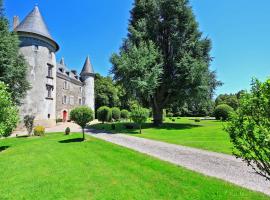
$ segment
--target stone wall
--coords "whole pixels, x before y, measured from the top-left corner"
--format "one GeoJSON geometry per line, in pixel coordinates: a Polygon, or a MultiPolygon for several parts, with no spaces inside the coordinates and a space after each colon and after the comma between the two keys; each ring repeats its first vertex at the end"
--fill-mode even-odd
{"type": "Polygon", "coordinates": [[[57,84],[56,91],[57,94],[56,99],[56,115],[57,119],[63,119],[63,112],[66,111],[69,119],[69,115],[71,110],[76,107],[80,106],[83,102],[83,84],[78,80],[71,79],[71,78],[64,74],[57,73],[57,77],[56,86],[57,84]],[[64,102],[64,96],[66,96],[66,102],[64,102]],[[80,105],[79,99],[81,100],[81,104],[80,105]],[[65,81],[66,83],[67,86],[65,86],[65,81]]]}
{"type": "Polygon", "coordinates": [[[46,127],[50,127],[55,125],[55,120],[56,112],[55,114],[56,96],[56,65],[55,50],[50,44],[43,40],[38,37],[34,38],[33,36],[29,37],[20,35],[20,53],[22,53],[27,62],[28,66],[28,73],[27,77],[31,85],[31,88],[28,92],[26,97],[23,101],[20,109],[21,119],[26,115],[35,115],[36,124],[40,125],[44,125],[46,127]],[[48,98],[47,84],[53,87],[50,98],[48,98]],[[48,79],[48,68],[50,65],[52,68],[51,75],[48,79]]]}

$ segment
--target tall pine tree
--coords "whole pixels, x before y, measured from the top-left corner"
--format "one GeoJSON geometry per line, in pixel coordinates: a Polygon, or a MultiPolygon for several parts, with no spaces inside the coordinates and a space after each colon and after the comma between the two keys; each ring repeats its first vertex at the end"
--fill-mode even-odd
{"type": "Polygon", "coordinates": [[[131,12],[128,37],[124,41],[119,54],[113,54],[111,61],[113,65],[112,71],[114,78],[126,88],[133,95],[135,95],[144,102],[146,98],[153,110],[154,123],[159,126],[163,120],[163,109],[169,105],[181,99],[181,101],[188,100],[197,97],[207,99],[211,99],[215,88],[220,84],[216,79],[215,73],[209,70],[211,59],[210,55],[211,43],[209,39],[203,37],[199,29],[188,0],[135,0],[134,7],[131,12]]]}
{"type": "Polygon", "coordinates": [[[4,13],[3,4],[3,0],[0,0],[0,81],[4,82],[8,86],[8,90],[11,94],[13,100],[16,105],[20,104],[22,99],[25,97],[26,93],[30,86],[27,80],[27,66],[23,56],[19,54],[19,41],[17,36],[15,32],[11,32],[9,29],[9,23],[4,13]]]}

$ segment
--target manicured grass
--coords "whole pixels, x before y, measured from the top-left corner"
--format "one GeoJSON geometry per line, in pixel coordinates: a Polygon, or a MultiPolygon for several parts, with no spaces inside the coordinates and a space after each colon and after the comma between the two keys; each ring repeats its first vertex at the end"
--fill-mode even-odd
{"type": "Polygon", "coordinates": [[[148,123],[144,125],[144,129],[142,134],[137,134],[139,130],[128,130],[124,128],[124,123],[118,123],[116,126],[116,130],[111,130],[111,125],[107,124],[99,124],[91,126],[92,128],[109,130],[110,131],[124,133],[128,133],[138,137],[142,137],[161,141],[176,144],[187,146],[218,152],[229,154],[232,154],[232,145],[230,141],[229,135],[223,130],[224,125],[223,122],[218,121],[214,120],[207,120],[199,122],[193,122],[195,121],[188,118],[180,118],[182,119],[172,118],[176,121],[173,123],[171,119],[166,119],[165,123],[160,127],[157,128],[148,123]]]}
{"type": "Polygon", "coordinates": [[[179,199],[198,199],[202,200],[219,199],[268,199],[270,198],[262,194],[250,191],[222,181],[204,176],[199,174],[124,148],[89,137],[87,141],[83,142],[80,141],[81,134],[74,134],[70,136],[65,136],[59,133],[48,135],[42,138],[21,138],[0,140],[0,199],[44,199],[48,200],[63,199],[89,199],[108,200],[115,199],[120,200],[135,199],[140,200],[179,199]]]}

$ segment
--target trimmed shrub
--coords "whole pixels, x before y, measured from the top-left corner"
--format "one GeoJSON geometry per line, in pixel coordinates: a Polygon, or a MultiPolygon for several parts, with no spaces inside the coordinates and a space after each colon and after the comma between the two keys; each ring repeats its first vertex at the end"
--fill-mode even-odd
{"type": "Polygon", "coordinates": [[[193,121],[198,122],[202,121],[198,118],[197,118],[193,121]]]}
{"type": "Polygon", "coordinates": [[[112,117],[112,112],[110,108],[106,106],[104,106],[100,107],[97,111],[97,116],[98,120],[102,122],[102,123],[106,122],[110,122],[112,117]]]}
{"type": "Polygon", "coordinates": [[[82,129],[83,136],[83,140],[85,140],[85,136],[84,129],[88,123],[92,121],[94,118],[94,113],[89,107],[85,106],[81,106],[74,109],[70,112],[70,119],[80,126],[82,129]]]}
{"type": "Polygon", "coordinates": [[[125,120],[127,120],[128,119],[130,114],[129,111],[124,109],[124,110],[121,111],[121,118],[125,120]]]}
{"type": "Polygon", "coordinates": [[[30,136],[33,130],[34,124],[34,122],[35,116],[30,115],[26,115],[24,118],[24,124],[27,130],[29,136],[30,136]]]}
{"type": "Polygon", "coordinates": [[[69,135],[71,131],[69,127],[68,126],[65,130],[65,135],[69,135]]]}
{"type": "Polygon", "coordinates": [[[221,120],[225,121],[228,120],[228,119],[230,115],[233,111],[233,108],[226,104],[222,104],[218,106],[217,106],[214,111],[214,116],[217,120],[221,120]]]}
{"type": "Polygon", "coordinates": [[[116,121],[119,121],[121,117],[121,112],[119,108],[115,107],[114,107],[110,110],[112,110],[112,119],[116,121]]]}
{"type": "Polygon", "coordinates": [[[37,136],[44,136],[45,134],[45,127],[41,126],[36,126],[34,129],[34,135],[37,136]]]}
{"type": "Polygon", "coordinates": [[[173,118],[173,113],[169,112],[168,114],[167,112],[167,117],[171,118],[172,116],[173,118]]]}
{"type": "Polygon", "coordinates": [[[131,114],[131,118],[134,122],[138,124],[140,129],[140,135],[142,132],[142,123],[145,123],[147,120],[149,116],[149,110],[145,108],[138,107],[136,108],[133,110],[132,110],[131,114]]]}
{"type": "Polygon", "coordinates": [[[123,126],[127,129],[134,129],[135,128],[134,124],[126,124],[123,126]]]}
{"type": "Polygon", "coordinates": [[[56,119],[56,123],[60,123],[63,122],[63,119],[56,119]]]}

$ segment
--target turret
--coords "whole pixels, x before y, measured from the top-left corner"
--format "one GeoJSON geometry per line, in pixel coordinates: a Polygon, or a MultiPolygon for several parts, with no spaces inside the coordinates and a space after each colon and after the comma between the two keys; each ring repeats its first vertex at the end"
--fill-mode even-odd
{"type": "Polygon", "coordinates": [[[55,52],[59,50],[59,45],[55,41],[50,34],[38,7],[36,5],[33,9],[20,24],[18,17],[14,17],[14,31],[18,34],[20,41],[20,52],[24,57],[28,65],[28,80],[31,84],[31,88],[27,94],[20,109],[21,116],[28,115],[34,115],[36,120],[36,124],[42,125],[46,127],[50,127],[55,125],[55,121],[56,115],[55,111],[56,99],[56,63],[55,52]]]}
{"type": "Polygon", "coordinates": [[[80,74],[81,78],[82,83],[83,81],[84,87],[84,101],[83,103],[94,111],[95,110],[94,93],[94,80],[95,76],[94,72],[89,56],[86,59],[85,63],[82,70],[80,74]]]}

